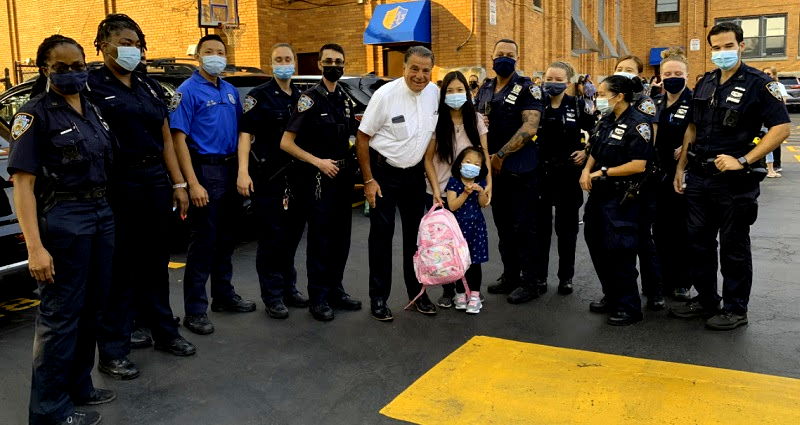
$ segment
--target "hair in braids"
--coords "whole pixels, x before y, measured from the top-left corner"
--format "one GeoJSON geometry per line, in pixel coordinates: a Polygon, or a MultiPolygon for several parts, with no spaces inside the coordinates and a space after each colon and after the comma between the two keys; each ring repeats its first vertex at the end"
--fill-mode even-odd
{"type": "Polygon", "coordinates": [[[34,84],[32,88],[30,97],[33,97],[45,91],[47,84],[47,77],[44,73],[51,51],[56,47],[62,44],[71,44],[77,47],[85,58],[84,49],[78,42],[71,38],[61,35],[56,34],[46,38],[43,41],[38,47],[36,59],[36,65],[39,69],[39,76],[34,84]]]}
{"type": "Polygon", "coordinates": [[[94,44],[98,53],[99,53],[101,44],[109,39],[113,33],[125,29],[133,30],[139,38],[141,51],[147,51],[146,45],[145,36],[138,24],[131,18],[124,14],[109,14],[106,18],[99,23],[94,44]]]}

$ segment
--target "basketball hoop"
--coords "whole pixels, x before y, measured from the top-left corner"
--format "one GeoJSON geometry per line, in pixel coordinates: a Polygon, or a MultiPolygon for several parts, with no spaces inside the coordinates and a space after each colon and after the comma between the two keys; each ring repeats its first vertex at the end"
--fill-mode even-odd
{"type": "Polygon", "coordinates": [[[228,46],[235,48],[239,44],[241,36],[245,31],[245,24],[224,23],[221,24],[221,28],[224,33],[226,37],[226,42],[228,46]]]}

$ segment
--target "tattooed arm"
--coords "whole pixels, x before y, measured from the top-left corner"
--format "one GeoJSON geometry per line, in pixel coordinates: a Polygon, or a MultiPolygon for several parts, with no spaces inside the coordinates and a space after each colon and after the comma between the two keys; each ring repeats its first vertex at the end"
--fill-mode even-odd
{"type": "Polygon", "coordinates": [[[496,174],[502,167],[502,162],[505,156],[521,149],[524,145],[532,140],[538,130],[541,114],[539,110],[526,110],[522,112],[523,120],[523,124],[505,145],[498,151],[503,153],[501,158],[496,154],[492,156],[492,169],[496,174]]]}

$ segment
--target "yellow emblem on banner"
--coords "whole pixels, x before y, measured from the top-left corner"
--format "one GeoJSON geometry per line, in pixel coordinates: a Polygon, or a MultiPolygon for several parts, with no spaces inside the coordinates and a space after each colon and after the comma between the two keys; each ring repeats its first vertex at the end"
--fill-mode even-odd
{"type": "Polygon", "coordinates": [[[398,6],[386,12],[383,21],[383,25],[385,29],[391,30],[396,28],[404,22],[409,10],[400,6],[398,6]]]}

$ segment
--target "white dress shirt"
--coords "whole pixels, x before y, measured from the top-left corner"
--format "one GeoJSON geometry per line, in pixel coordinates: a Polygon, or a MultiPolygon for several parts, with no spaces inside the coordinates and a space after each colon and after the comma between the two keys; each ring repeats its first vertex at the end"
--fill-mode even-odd
{"type": "Polygon", "coordinates": [[[410,168],[421,162],[438,120],[439,88],[431,82],[419,94],[410,90],[403,78],[399,78],[384,85],[373,94],[364,113],[359,127],[360,131],[370,136],[370,147],[385,157],[389,165],[399,168],[410,168]]]}

